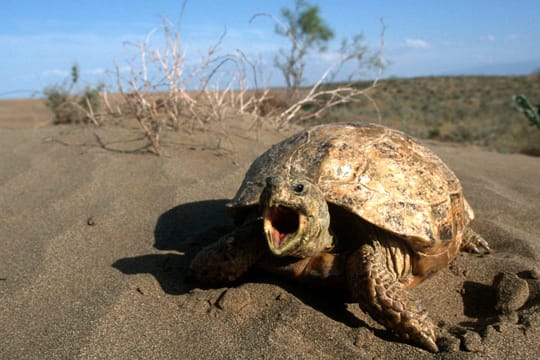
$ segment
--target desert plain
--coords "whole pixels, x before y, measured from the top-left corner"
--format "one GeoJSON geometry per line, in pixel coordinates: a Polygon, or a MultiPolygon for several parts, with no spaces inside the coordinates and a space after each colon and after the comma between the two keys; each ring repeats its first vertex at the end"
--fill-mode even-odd
{"type": "Polygon", "coordinates": [[[135,126],[107,125],[101,127],[74,125],[51,126],[47,109],[37,100],[0,101],[0,359],[419,359],[538,359],[540,355],[540,265],[540,158],[519,154],[501,154],[477,146],[429,141],[424,142],[455,171],[477,216],[471,226],[488,240],[494,253],[483,256],[460,254],[452,264],[412,290],[439,326],[454,337],[436,355],[401,341],[348,301],[344,294],[303,287],[254,270],[233,285],[207,288],[190,277],[189,264],[196,252],[232,228],[223,206],[233,196],[250,164],[264,150],[297,130],[280,131],[263,127],[256,135],[245,122],[232,120],[219,126],[228,130],[223,139],[211,131],[167,134],[165,156],[158,157],[141,148],[146,144],[135,126]],[[500,311],[497,295],[506,289],[511,310],[500,311]],[[508,281],[508,289],[494,286],[494,281],[502,272],[508,281]]]}

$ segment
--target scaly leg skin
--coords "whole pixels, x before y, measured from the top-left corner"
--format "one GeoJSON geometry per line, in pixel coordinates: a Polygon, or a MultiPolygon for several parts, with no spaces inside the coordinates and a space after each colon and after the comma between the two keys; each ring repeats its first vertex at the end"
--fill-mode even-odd
{"type": "Polygon", "coordinates": [[[467,228],[463,236],[462,244],[461,245],[460,250],[463,251],[476,254],[487,254],[493,252],[489,246],[488,242],[481,236],[470,228],[467,228]]]}
{"type": "Polygon", "coordinates": [[[427,312],[412,300],[400,280],[402,277],[405,282],[406,273],[410,271],[410,254],[397,240],[384,239],[383,243],[376,240],[369,244],[364,245],[350,256],[347,265],[347,281],[354,300],[359,302],[360,307],[388,329],[397,333],[401,338],[412,342],[432,352],[438,352],[435,332],[437,328],[428,317],[427,312]],[[402,249],[401,254],[396,256],[396,249],[402,249]]]}
{"type": "Polygon", "coordinates": [[[191,269],[196,278],[203,283],[214,284],[220,284],[233,282],[241,276],[261,258],[268,250],[264,237],[262,222],[261,218],[247,222],[230,233],[224,236],[217,241],[202,249],[191,262],[191,269]]]}

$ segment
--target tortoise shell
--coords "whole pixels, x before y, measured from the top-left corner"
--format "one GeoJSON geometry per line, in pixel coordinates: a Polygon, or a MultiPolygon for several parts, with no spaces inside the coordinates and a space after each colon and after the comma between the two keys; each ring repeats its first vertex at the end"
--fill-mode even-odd
{"type": "Polygon", "coordinates": [[[460,181],[442,160],[430,150],[402,132],[379,125],[354,123],[348,124],[339,123],[317,126],[304,130],[273,146],[253,162],[235,196],[227,205],[233,214],[244,208],[257,205],[267,176],[301,176],[318,185],[325,195],[327,202],[338,206],[381,228],[398,235],[409,245],[416,257],[415,272],[425,275],[435,271],[448,264],[455,256],[459,248],[465,229],[474,216],[472,210],[464,198],[460,181]]]}

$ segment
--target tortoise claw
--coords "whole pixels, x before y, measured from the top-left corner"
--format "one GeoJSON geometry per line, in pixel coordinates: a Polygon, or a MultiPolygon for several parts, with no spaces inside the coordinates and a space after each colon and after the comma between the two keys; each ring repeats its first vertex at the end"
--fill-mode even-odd
{"type": "Polygon", "coordinates": [[[489,245],[487,241],[483,238],[479,236],[478,235],[477,242],[477,243],[482,250],[481,251],[483,254],[492,253],[492,250],[489,245]]]}
{"type": "Polygon", "coordinates": [[[392,328],[399,333],[405,338],[417,345],[431,352],[438,352],[439,348],[436,342],[437,338],[436,331],[439,330],[432,322],[429,318],[427,312],[424,310],[420,310],[419,306],[408,303],[410,309],[417,308],[419,312],[406,311],[401,314],[402,324],[393,324],[392,328]]]}
{"type": "Polygon", "coordinates": [[[465,233],[463,237],[463,241],[461,246],[461,250],[471,253],[480,255],[489,254],[493,252],[489,245],[487,241],[480,235],[469,228],[465,233]]]}
{"type": "Polygon", "coordinates": [[[434,353],[439,352],[439,348],[438,347],[435,340],[435,336],[432,331],[432,333],[430,334],[419,334],[419,337],[416,339],[419,344],[420,345],[427,350],[434,353]]]}

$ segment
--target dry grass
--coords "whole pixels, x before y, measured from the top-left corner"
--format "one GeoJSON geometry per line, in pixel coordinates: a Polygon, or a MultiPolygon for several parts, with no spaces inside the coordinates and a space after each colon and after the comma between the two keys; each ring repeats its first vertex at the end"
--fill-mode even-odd
{"type": "MultiPolygon", "coordinates": [[[[537,155],[540,148],[540,130],[530,126],[523,114],[517,111],[512,99],[514,94],[523,94],[533,100],[540,94],[540,78],[536,76],[464,76],[462,77],[432,77],[408,79],[396,79],[380,80],[376,88],[370,90],[369,94],[377,103],[379,110],[374,107],[370,100],[362,98],[359,102],[335,106],[322,117],[301,125],[339,121],[361,121],[378,122],[404,131],[419,138],[474,144],[502,152],[523,152],[537,155]],[[378,110],[382,119],[378,119],[378,110]]],[[[25,100],[0,100],[0,127],[6,128],[43,126],[52,122],[52,114],[38,98],[25,100]]],[[[268,91],[260,103],[244,107],[247,113],[252,113],[256,108],[261,119],[281,113],[287,108],[287,103],[283,98],[284,90],[268,91]]],[[[135,124],[135,117],[126,110],[121,96],[112,93],[108,98],[111,108],[122,113],[108,123],[135,124]]],[[[260,94],[253,92],[246,92],[245,97],[261,98],[260,94]]],[[[154,94],[149,98],[158,104],[163,96],[154,94]]]]}

